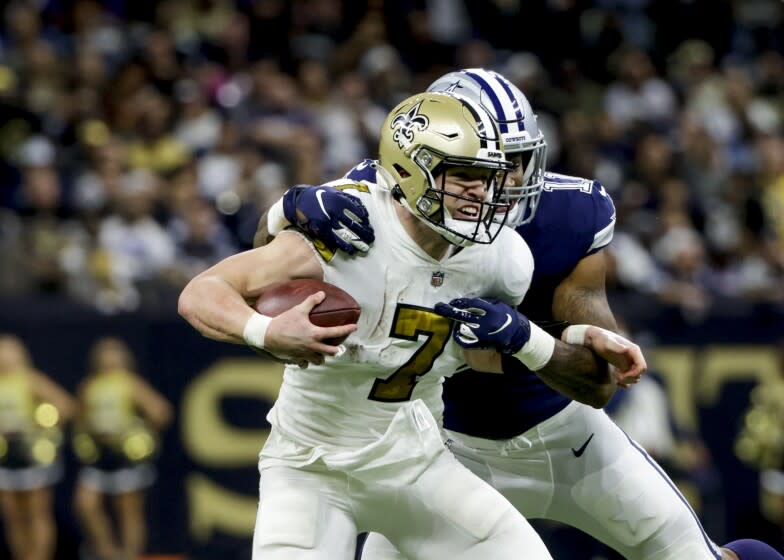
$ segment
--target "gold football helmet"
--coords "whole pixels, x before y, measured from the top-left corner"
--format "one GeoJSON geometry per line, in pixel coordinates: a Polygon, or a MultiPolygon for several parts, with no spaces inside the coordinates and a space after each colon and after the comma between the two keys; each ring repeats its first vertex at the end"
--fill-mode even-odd
{"type": "Polygon", "coordinates": [[[381,174],[389,184],[393,194],[403,206],[453,244],[463,247],[475,243],[491,243],[499,233],[504,220],[494,220],[495,216],[504,214],[509,208],[508,202],[500,202],[500,195],[508,172],[513,168],[513,164],[505,159],[500,133],[494,121],[484,108],[469,99],[445,93],[423,93],[411,97],[403,101],[389,113],[382,127],[379,151],[379,166],[381,174]],[[466,198],[444,190],[444,176],[449,167],[483,168],[488,170],[485,199],[480,202],[480,211],[476,220],[459,220],[452,217],[444,203],[444,197],[466,198]],[[439,174],[442,178],[440,186],[435,183],[439,174]]]}

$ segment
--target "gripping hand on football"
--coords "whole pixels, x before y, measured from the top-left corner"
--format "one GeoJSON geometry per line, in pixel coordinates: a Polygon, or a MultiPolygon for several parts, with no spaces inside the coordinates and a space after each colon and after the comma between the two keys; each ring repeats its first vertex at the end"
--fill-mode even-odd
{"type": "Polygon", "coordinates": [[[340,347],[332,343],[330,339],[345,337],[356,330],[357,324],[352,324],[329,327],[322,327],[312,324],[309,315],[313,308],[319,304],[325,299],[326,295],[322,290],[309,296],[299,304],[273,318],[264,338],[264,350],[287,363],[295,363],[304,368],[310,363],[318,365],[323,364],[326,356],[337,356],[341,351],[340,347]]]}
{"type": "Polygon", "coordinates": [[[440,315],[455,320],[460,325],[455,330],[453,336],[458,345],[468,349],[492,347],[504,354],[516,354],[528,341],[531,335],[531,327],[528,319],[511,306],[501,301],[485,298],[456,298],[447,303],[437,302],[434,309],[440,315]]]}
{"type": "Polygon", "coordinates": [[[368,251],[375,238],[366,208],[357,198],[333,187],[323,186],[297,185],[286,192],[283,197],[283,213],[287,220],[313,237],[325,243],[329,248],[341,250],[351,255],[368,251]]]}

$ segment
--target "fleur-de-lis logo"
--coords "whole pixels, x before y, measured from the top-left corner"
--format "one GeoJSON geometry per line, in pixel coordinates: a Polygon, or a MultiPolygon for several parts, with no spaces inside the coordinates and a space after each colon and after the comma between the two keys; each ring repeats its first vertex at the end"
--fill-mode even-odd
{"type": "Polygon", "coordinates": [[[393,138],[401,148],[405,148],[413,142],[415,128],[423,132],[429,125],[429,121],[428,116],[417,113],[422,103],[421,101],[405,113],[397,115],[392,121],[390,125],[394,131],[393,138]]]}

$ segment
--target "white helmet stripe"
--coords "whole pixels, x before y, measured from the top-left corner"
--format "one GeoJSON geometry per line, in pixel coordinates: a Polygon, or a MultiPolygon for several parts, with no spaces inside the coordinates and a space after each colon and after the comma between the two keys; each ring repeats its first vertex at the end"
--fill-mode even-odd
{"type": "Polygon", "coordinates": [[[514,120],[514,126],[518,129],[514,132],[524,132],[525,128],[524,115],[516,97],[515,96],[511,88],[511,84],[502,76],[496,73],[492,73],[496,78],[498,83],[501,85],[513,103],[513,107],[515,112],[515,116],[507,120],[514,120]]]}
{"type": "Polygon", "coordinates": [[[504,134],[511,132],[522,132],[525,130],[518,126],[523,117],[522,113],[516,100],[508,87],[503,87],[500,83],[500,76],[482,69],[466,70],[461,71],[478,83],[487,95],[493,108],[499,124],[501,133],[504,134]],[[510,131],[510,125],[515,128],[510,131]]]}
{"type": "Polygon", "coordinates": [[[495,134],[496,126],[491,116],[483,108],[476,106],[475,102],[462,96],[461,99],[465,105],[471,112],[475,119],[479,123],[480,137],[482,141],[482,146],[487,149],[493,151],[501,151],[501,139],[495,134]]]}

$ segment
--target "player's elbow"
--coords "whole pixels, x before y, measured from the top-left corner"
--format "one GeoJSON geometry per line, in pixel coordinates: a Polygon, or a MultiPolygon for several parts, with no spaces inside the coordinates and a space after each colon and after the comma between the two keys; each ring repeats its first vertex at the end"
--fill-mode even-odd
{"type": "Polygon", "coordinates": [[[198,308],[198,298],[197,296],[198,288],[195,284],[198,282],[198,278],[194,278],[185,286],[178,299],[178,308],[177,308],[179,315],[191,324],[194,324],[198,308]]]}

